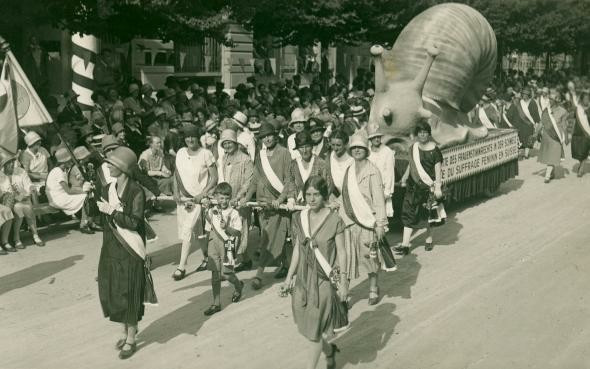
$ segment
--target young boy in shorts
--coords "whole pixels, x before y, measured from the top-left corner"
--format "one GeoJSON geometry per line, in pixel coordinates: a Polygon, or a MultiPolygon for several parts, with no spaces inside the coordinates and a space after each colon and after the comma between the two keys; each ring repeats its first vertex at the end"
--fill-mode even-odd
{"type": "Polygon", "coordinates": [[[209,256],[208,268],[212,273],[211,283],[212,285],[213,303],[203,314],[209,316],[221,311],[220,295],[221,289],[221,273],[234,286],[235,290],[232,296],[232,302],[237,303],[241,298],[244,283],[239,280],[234,271],[235,259],[241,233],[242,220],[237,210],[228,205],[232,196],[232,188],[227,182],[222,182],[217,185],[215,189],[214,194],[217,204],[206,211],[205,216],[206,223],[204,228],[208,233],[208,258],[209,256]]]}

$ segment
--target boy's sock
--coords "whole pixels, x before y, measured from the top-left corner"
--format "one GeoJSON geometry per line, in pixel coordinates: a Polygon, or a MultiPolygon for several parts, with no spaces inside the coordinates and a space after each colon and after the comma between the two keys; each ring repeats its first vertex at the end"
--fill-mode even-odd
{"type": "Polygon", "coordinates": [[[212,272],[212,277],[211,281],[212,285],[213,303],[215,305],[221,306],[220,305],[220,299],[221,281],[220,274],[217,272],[212,272]]]}

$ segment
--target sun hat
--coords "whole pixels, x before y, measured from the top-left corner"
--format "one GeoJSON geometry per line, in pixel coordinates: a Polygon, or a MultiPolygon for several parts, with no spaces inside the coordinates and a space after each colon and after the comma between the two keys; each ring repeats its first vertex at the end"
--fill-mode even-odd
{"type": "Polygon", "coordinates": [[[223,130],[220,136],[220,144],[223,145],[225,141],[229,141],[233,142],[237,144],[238,143],[237,138],[237,134],[234,130],[230,129],[227,129],[223,130]]]}
{"type": "Polygon", "coordinates": [[[257,136],[262,139],[263,138],[270,135],[276,135],[276,131],[273,126],[273,125],[267,122],[266,122],[262,124],[258,133],[257,136]]]}
{"type": "Polygon", "coordinates": [[[379,137],[384,135],[378,124],[373,123],[368,125],[366,130],[367,130],[369,140],[375,137],[379,137]]]}
{"type": "Polygon", "coordinates": [[[313,146],[313,142],[310,133],[306,131],[301,131],[303,132],[298,132],[295,136],[295,149],[298,149],[305,146],[313,146]]]}
{"type": "Polygon", "coordinates": [[[309,120],[305,116],[304,110],[300,108],[296,108],[292,111],[291,115],[291,119],[289,123],[289,127],[291,124],[298,123],[305,123],[309,120]]]}
{"type": "Polygon", "coordinates": [[[186,125],[183,129],[184,137],[197,137],[197,138],[201,135],[200,132],[199,128],[195,125],[191,124],[190,125],[186,125]]]}
{"type": "Polygon", "coordinates": [[[38,133],[34,131],[30,131],[28,132],[27,132],[24,138],[26,145],[30,147],[31,146],[37,142],[41,141],[42,139],[38,133]]]}
{"type": "Polygon", "coordinates": [[[121,132],[124,131],[124,126],[120,122],[116,122],[118,123],[113,124],[112,129],[113,134],[116,135],[121,132]]]}
{"type": "Polygon", "coordinates": [[[72,156],[71,155],[67,149],[62,147],[58,149],[55,153],[55,158],[58,163],[66,163],[72,160],[72,156]]]}
{"type": "Polygon", "coordinates": [[[349,154],[354,147],[359,147],[363,148],[368,151],[369,149],[368,143],[366,138],[361,135],[357,134],[354,134],[351,138],[348,149],[349,154]]]}
{"type": "Polygon", "coordinates": [[[116,138],[112,135],[104,135],[106,136],[102,137],[101,146],[103,152],[109,150],[109,149],[113,149],[119,146],[120,146],[120,144],[116,138]]]}
{"type": "Polygon", "coordinates": [[[238,124],[238,125],[243,128],[246,126],[248,119],[248,117],[244,113],[240,111],[236,111],[233,116],[232,118],[234,122],[238,124]]]}
{"type": "Polygon", "coordinates": [[[206,132],[208,132],[212,130],[218,126],[218,121],[210,119],[209,119],[205,122],[205,126],[204,128],[206,132]]]}
{"type": "Polygon", "coordinates": [[[87,158],[91,155],[88,149],[84,146],[77,146],[73,151],[74,157],[78,160],[83,160],[87,158]]]}
{"type": "Polygon", "coordinates": [[[129,174],[133,166],[137,164],[137,157],[135,153],[129,148],[121,146],[114,150],[110,156],[104,161],[106,161],[119,169],[124,173],[129,174]]]}

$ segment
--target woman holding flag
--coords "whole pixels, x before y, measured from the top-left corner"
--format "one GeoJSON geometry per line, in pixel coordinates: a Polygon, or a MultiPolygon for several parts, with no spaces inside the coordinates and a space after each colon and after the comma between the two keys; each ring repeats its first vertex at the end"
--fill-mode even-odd
{"type": "Polygon", "coordinates": [[[551,89],[549,93],[549,107],[543,111],[541,119],[541,146],[538,158],[538,161],[547,165],[544,182],[548,184],[554,176],[554,170],[556,166],[560,165],[561,160],[564,156],[564,146],[568,145],[567,124],[568,113],[561,105],[562,99],[560,94],[556,89],[551,89]]]}
{"type": "Polygon", "coordinates": [[[104,316],[115,322],[122,323],[122,337],[116,342],[116,348],[120,350],[119,358],[126,359],[132,356],[136,350],[136,336],[139,322],[144,314],[144,304],[156,304],[157,301],[150,272],[145,262],[146,258],[145,242],[146,238],[144,214],[145,196],[143,188],[130,177],[131,170],[137,163],[137,157],[130,148],[119,147],[106,159],[111,175],[117,179],[103,188],[101,201],[97,202],[99,209],[104,215],[104,225],[103,240],[98,269],[98,282],[99,296],[104,316]]]}
{"type": "Polygon", "coordinates": [[[341,205],[339,212],[346,226],[345,233],[345,242],[347,250],[348,266],[346,270],[349,278],[356,278],[360,277],[359,266],[369,274],[369,305],[375,305],[379,299],[378,273],[382,266],[383,258],[379,245],[385,236],[387,221],[384,196],[381,176],[378,168],[373,165],[368,159],[369,149],[367,138],[357,134],[352,136],[349,147],[349,153],[355,161],[346,170],[342,187],[341,205]]]}
{"type": "Polygon", "coordinates": [[[431,251],[433,247],[433,241],[431,229],[431,225],[442,224],[446,216],[443,205],[438,201],[443,198],[441,167],[443,158],[442,153],[431,138],[431,127],[427,122],[421,121],[416,126],[414,132],[417,141],[410,146],[409,159],[409,165],[401,180],[402,187],[406,187],[402,210],[403,236],[401,245],[395,248],[396,252],[404,255],[409,253],[410,240],[413,230],[427,228],[425,251],[431,251]]]}

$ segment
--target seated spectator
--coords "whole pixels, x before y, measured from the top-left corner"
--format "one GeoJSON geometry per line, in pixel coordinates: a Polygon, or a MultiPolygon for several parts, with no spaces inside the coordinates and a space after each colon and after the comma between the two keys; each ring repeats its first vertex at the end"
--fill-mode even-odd
{"type": "Polygon", "coordinates": [[[0,199],[2,203],[0,206],[0,255],[5,255],[9,252],[16,252],[16,250],[9,242],[9,235],[12,227],[13,219],[13,214],[11,210],[8,206],[2,205],[7,202],[11,202],[12,195],[8,193],[2,193],[0,190],[0,199]]]}
{"type": "Polygon", "coordinates": [[[124,126],[120,123],[114,123],[112,127],[112,134],[114,135],[121,146],[128,146],[126,139],[126,135],[124,126]]]}
{"type": "Polygon", "coordinates": [[[5,194],[12,194],[13,199],[12,210],[14,214],[13,229],[14,248],[23,249],[25,248],[20,239],[20,229],[24,218],[26,218],[28,226],[32,233],[34,242],[38,246],[44,246],[45,244],[40,238],[38,234],[36,220],[31,201],[31,194],[36,190],[25,170],[15,165],[17,156],[5,158],[1,163],[0,184],[0,191],[5,194]]]}
{"type": "Polygon", "coordinates": [[[55,157],[58,165],[50,171],[47,178],[46,187],[46,194],[51,206],[62,211],[67,215],[74,215],[81,212],[80,229],[81,232],[87,234],[95,234],[88,219],[87,211],[84,206],[88,197],[88,193],[93,189],[89,182],[84,182],[81,189],[75,188],[71,188],[68,183],[66,174],[72,165],[72,157],[66,148],[61,148],[56,151],[55,157]]]}
{"type": "Polygon", "coordinates": [[[150,147],[141,153],[138,161],[139,167],[151,177],[155,179],[161,192],[166,195],[173,195],[173,179],[172,175],[173,167],[172,161],[168,155],[164,155],[161,138],[157,136],[150,138],[150,147]]]}
{"type": "Polygon", "coordinates": [[[45,148],[41,146],[42,139],[36,132],[30,131],[25,136],[25,140],[27,147],[20,156],[19,161],[31,180],[36,192],[33,196],[33,201],[36,202],[36,194],[41,194],[41,190],[45,185],[45,181],[49,171],[49,161],[50,155],[45,148]]]}

